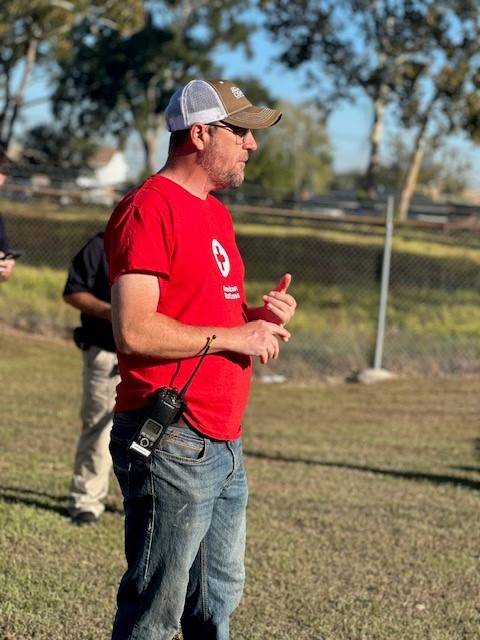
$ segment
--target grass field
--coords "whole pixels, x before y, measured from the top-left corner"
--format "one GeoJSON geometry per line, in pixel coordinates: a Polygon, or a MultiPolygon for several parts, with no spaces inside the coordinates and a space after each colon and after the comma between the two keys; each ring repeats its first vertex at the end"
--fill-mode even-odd
{"type": "MultiPolygon", "coordinates": [[[[246,593],[233,621],[232,640],[477,640],[480,626],[480,531],[479,522],[480,463],[474,449],[478,439],[480,377],[398,379],[375,386],[337,385],[294,386],[256,385],[247,415],[244,442],[250,485],[246,593]]],[[[2,391],[2,454],[0,462],[0,639],[5,640],[101,640],[108,639],[117,584],[123,570],[121,499],[114,480],[107,510],[98,526],[85,530],[72,527],[65,515],[66,496],[78,423],[80,355],[69,343],[1,329],[0,338],[0,383],[2,391]]]]}
{"type": "MultiPolygon", "coordinates": [[[[383,242],[382,228],[324,222],[320,225],[301,223],[252,224],[246,217],[235,220],[238,240],[247,269],[247,290],[250,302],[255,305],[286,270],[293,274],[292,292],[300,303],[291,328],[296,336],[277,369],[291,380],[299,381],[344,375],[372,364],[378,311],[379,273],[383,242]]],[[[480,251],[480,239],[474,234],[448,234],[418,229],[397,229],[394,238],[384,358],[384,366],[393,370],[419,374],[444,373],[480,373],[480,308],[478,304],[480,251]]],[[[12,202],[0,199],[0,208],[5,217],[12,246],[25,251],[7,287],[0,287],[0,319],[14,326],[46,334],[66,335],[77,322],[77,314],[61,302],[61,295],[70,259],[88,237],[104,227],[110,211],[97,207],[64,206],[42,201],[12,202]]]]}

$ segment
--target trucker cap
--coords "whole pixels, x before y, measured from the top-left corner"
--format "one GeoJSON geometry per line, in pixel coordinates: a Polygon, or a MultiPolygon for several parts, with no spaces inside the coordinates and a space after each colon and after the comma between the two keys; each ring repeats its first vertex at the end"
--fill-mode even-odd
{"type": "Polygon", "coordinates": [[[222,80],[192,80],[175,92],[171,98],[165,112],[167,128],[170,132],[187,129],[195,123],[205,124],[222,121],[232,125],[250,129],[260,129],[272,126],[280,120],[282,113],[278,110],[262,107],[256,107],[248,100],[240,88],[228,81],[222,80]]]}

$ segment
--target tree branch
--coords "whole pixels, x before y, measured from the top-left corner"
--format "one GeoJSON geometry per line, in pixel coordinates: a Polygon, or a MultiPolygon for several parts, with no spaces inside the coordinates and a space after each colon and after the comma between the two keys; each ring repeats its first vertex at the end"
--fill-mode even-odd
{"type": "Polygon", "coordinates": [[[3,142],[7,148],[12,138],[14,127],[24,96],[29,81],[36,61],[39,41],[36,37],[32,37],[29,42],[26,57],[24,72],[17,90],[11,99],[12,109],[3,141],[3,142]]]}

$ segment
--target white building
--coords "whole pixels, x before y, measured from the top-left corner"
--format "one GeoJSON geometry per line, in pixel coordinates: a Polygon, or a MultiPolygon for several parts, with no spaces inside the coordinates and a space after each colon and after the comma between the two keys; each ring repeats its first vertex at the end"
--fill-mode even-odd
{"type": "Polygon", "coordinates": [[[89,161],[89,166],[92,170],[92,174],[87,176],[80,176],[77,180],[77,185],[85,190],[85,201],[93,202],[103,204],[112,205],[116,198],[116,190],[126,182],[128,177],[128,165],[124,153],[112,148],[100,148],[89,161]]]}

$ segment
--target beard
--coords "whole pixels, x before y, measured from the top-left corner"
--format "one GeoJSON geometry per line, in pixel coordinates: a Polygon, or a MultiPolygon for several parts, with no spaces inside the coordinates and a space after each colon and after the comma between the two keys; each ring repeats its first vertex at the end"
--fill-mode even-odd
{"type": "Polygon", "coordinates": [[[198,161],[200,165],[206,172],[217,190],[240,187],[244,180],[244,171],[241,164],[236,164],[230,167],[226,166],[226,160],[223,156],[220,145],[215,142],[209,145],[199,157],[198,161]]]}

